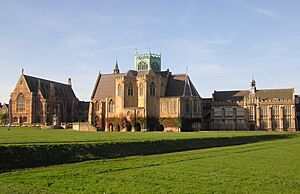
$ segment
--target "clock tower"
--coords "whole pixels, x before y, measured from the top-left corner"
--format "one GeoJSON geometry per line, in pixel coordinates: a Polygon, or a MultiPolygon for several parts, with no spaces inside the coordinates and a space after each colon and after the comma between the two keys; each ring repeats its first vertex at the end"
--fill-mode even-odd
{"type": "Polygon", "coordinates": [[[150,52],[147,54],[140,54],[136,53],[135,58],[134,66],[136,71],[151,70],[159,72],[161,71],[161,55],[159,54],[154,54],[150,52]]]}

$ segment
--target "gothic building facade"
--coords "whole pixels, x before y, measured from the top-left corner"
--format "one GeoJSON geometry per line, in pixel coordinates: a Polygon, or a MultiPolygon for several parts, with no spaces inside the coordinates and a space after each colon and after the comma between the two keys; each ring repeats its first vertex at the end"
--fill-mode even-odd
{"type": "Polygon", "coordinates": [[[256,90],[256,83],[254,79],[251,80],[249,90],[225,91],[214,91],[212,98],[211,117],[210,128],[216,130],[256,130],[279,131],[296,131],[298,127],[298,114],[296,109],[299,103],[299,97],[294,94],[294,88],[282,89],[272,89],[256,90]]]}
{"type": "Polygon", "coordinates": [[[78,121],[87,121],[88,107],[88,103],[80,102],[76,96],[72,88],[71,79],[68,80],[68,84],[60,83],[26,75],[22,73],[11,95],[10,103],[11,105],[11,125],[28,125],[51,126],[61,127],[61,123],[64,123],[78,121]]]}
{"type": "Polygon", "coordinates": [[[200,96],[187,74],[173,75],[168,69],[165,71],[161,71],[161,56],[152,53],[146,54],[135,54],[134,70],[130,70],[125,73],[120,73],[118,64],[117,62],[112,74],[99,74],[91,96],[91,100],[89,110],[89,124],[96,126],[99,130],[106,131],[195,131],[199,131],[201,127],[202,117],[202,101],[200,96]]]}

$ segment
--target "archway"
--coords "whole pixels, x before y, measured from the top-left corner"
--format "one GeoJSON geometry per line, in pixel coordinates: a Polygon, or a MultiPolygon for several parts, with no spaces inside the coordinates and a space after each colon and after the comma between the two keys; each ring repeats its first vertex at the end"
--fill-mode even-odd
{"type": "Polygon", "coordinates": [[[131,132],[132,128],[132,125],[129,123],[127,123],[126,126],[126,130],[127,132],[131,132]]]}
{"type": "Polygon", "coordinates": [[[141,125],[138,121],[136,124],[136,131],[141,131],[141,125]]]}
{"type": "Polygon", "coordinates": [[[160,131],[164,131],[164,126],[161,124],[159,128],[160,131]]]}
{"type": "Polygon", "coordinates": [[[111,131],[112,133],[113,129],[113,124],[110,123],[109,126],[109,131],[111,131]]]}
{"type": "Polygon", "coordinates": [[[26,123],[27,121],[27,117],[23,117],[22,120],[23,123],[26,123]]]}
{"type": "Polygon", "coordinates": [[[250,131],[255,131],[255,125],[254,124],[250,124],[249,128],[250,126],[250,131]]]}

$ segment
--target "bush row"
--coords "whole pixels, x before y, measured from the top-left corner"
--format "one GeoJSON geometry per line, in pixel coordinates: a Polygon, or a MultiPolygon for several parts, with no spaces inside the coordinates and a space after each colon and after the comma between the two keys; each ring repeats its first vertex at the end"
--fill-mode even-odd
{"type": "Polygon", "coordinates": [[[293,135],[287,134],[267,134],[269,135],[245,136],[230,137],[208,138],[189,139],[167,140],[160,140],[136,142],[97,143],[73,144],[57,144],[35,145],[22,145],[0,146],[0,171],[2,172],[14,169],[23,168],[43,166],[71,163],[89,160],[102,159],[106,159],[122,157],[138,155],[144,155],[157,154],[207,148],[236,145],[259,142],[260,141],[279,139],[291,137],[293,135]]]}

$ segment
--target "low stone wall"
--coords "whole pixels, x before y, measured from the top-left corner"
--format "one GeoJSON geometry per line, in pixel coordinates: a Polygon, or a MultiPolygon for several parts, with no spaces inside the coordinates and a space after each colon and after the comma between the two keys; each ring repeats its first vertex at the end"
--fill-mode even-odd
{"type": "Polygon", "coordinates": [[[78,131],[89,131],[96,132],[97,130],[97,128],[91,125],[87,122],[77,122],[72,124],[72,129],[78,131]]]}

